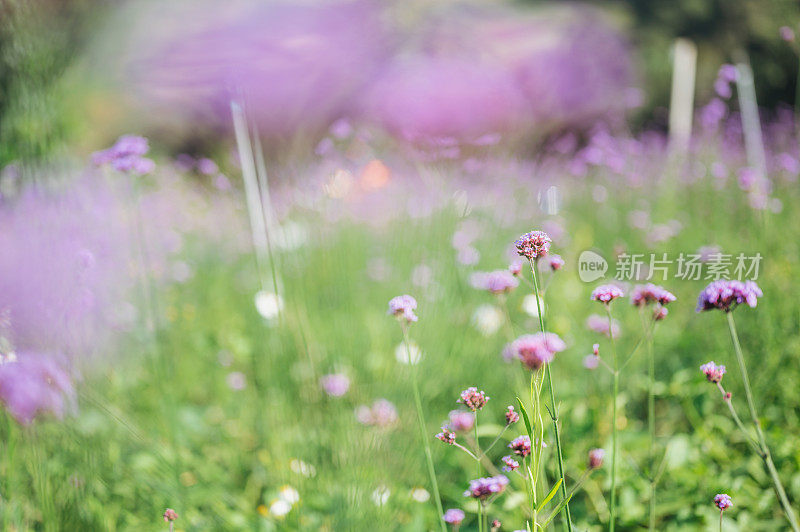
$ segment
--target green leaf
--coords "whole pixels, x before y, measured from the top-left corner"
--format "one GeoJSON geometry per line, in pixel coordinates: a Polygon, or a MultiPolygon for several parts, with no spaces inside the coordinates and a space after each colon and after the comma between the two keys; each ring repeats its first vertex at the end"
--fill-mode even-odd
{"type": "Polygon", "coordinates": [[[518,396],[517,399],[523,418],[529,438],[533,443],[534,439],[532,429],[526,409],[523,403],[518,396]]]}
{"type": "Polygon", "coordinates": [[[563,478],[558,480],[551,490],[539,505],[539,508],[544,508],[547,504],[554,496],[561,485],[563,481],[563,478]]]}

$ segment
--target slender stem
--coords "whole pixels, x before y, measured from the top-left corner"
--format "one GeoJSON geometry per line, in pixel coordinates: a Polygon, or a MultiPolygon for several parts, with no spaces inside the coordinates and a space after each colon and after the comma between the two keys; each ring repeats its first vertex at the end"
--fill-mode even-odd
{"type": "Polygon", "coordinates": [[[510,425],[506,424],[502,430],[498,435],[488,447],[482,451],[482,455],[480,456],[484,457],[499,440],[506,431],[510,425]]]}
{"type": "Polygon", "coordinates": [[[761,449],[758,442],[746,428],[738,415],[733,405],[731,399],[727,398],[727,394],[720,382],[718,382],[716,387],[721,391],[724,401],[727,405],[732,417],[740,430],[744,435],[751,446],[757,454],[761,455],[761,449]]]}
{"type": "Polygon", "coordinates": [[[649,439],[648,462],[648,473],[650,485],[649,516],[649,531],[655,531],[656,509],[656,487],[654,466],[655,458],[655,359],[654,354],[652,330],[648,331],[646,320],[644,313],[644,307],[640,307],[640,314],[643,330],[643,334],[647,337],[648,353],[648,427],[649,439]]]}
{"type": "MultiPolygon", "coordinates": [[[[438,514],[438,519],[442,532],[447,532],[445,523],[443,519],[443,509],[430,447],[426,427],[417,377],[417,372],[415,367],[411,367],[412,381],[415,403],[417,411],[421,436],[425,453],[428,471],[434,494],[434,500],[438,514]]],[[[409,340],[407,326],[403,323],[402,328],[405,347],[408,360],[411,361],[411,357],[409,340]]]]}
{"type": "Polygon", "coordinates": [[[611,476],[611,486],[610,519],[609,528],[610,532],[615,531],[616,509],[616,481],[618,450],[617,408],[619,388],[619,374],[616,343],[613,335],[612,320],[610,306],[606,303],[606,309],[608,317],[609,329],[609,336],[612,344],[613,364],[614,369],[613,376],[612,411],[612,453],[611,476]]]}
{"type": "Polygon", "coordinates": [[[477,410],[474,414],[475,421],[474,422],[475,449],[475,456],[478,457],[476,461],[477,463],[477,477],[481,477],[481,467],[480,458],[483,454],[480,447],[478,432],[478,421],[477,410]]]}
{"type": "Polygon", "coordinates": [[[794,532],[800,532],[800,526],[789,501],[774,464],[759,421],[752,396],[748,374],[732,314],[729,310],[726,314],[728,324],[743,382],[746,396],[753,423],[755,426],[758,437],[762,460],[764,461],[769,473],[778,498],[791,527],[794,532]]]}
{"type": "MultiPolygon", "coordinates": [[[[558,463],[558,471],[562,481],[560,489],[562,500],[566,500],[567,494],[566,479],[564,473],[563,459],[558,422],[558,410],[555,401],[554,389],[549,364],[545,364],[545,372],[548,382],[548,387],[550,392],[551,406],[550,412],[553,424],[558,463]]],[[[544,320],[539,295],[539,290],[537,270],[536,266],[533,261],[530,262],[533,275],[534,289],[541,333],[545,334],[544,320]]],[[[562,515],[567,525],[567,530],[572,531],[571,515],[568,502],[564,507],[562,515]]]]}
{"type": "Polygon", "coordinates": [[[721,509],[720,513],[719,528],[720,532],[724,531],[723,530],[723,512],[721,509]]]}

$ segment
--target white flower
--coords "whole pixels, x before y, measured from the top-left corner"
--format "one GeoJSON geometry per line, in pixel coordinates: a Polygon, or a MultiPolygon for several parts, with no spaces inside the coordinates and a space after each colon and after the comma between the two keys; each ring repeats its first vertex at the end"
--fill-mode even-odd
{"type": "Polygon", "coordinates": [[[286,501],[282,499],[277,499],[270,504],[269,513],[277,517],[283,517],[289,513],[292,509],[292,505],[286,501]]]}
{"type": "Polygon", "coordinates": [[[502,325],[504,318],[502,311],[496,306],[488,304],[483,304],[476,308],[472,316],[471,322],[478,331],[485,336],[490,336],[496,333],[502,325]]]}
{"type": "Polygon", "coordinates": [[[408,349],[404,343],[399,343],[395,350],[396,360],[402,364],[410,364],[414,365],[418,364],[423,354],[421,349],[414,341],[409,341],[408,349]]]}
{"type": "Polygon", "coordinates": [[[277,317],[283,308],[283,301],[281,297],[273,293],[267,292],[262,290],[257,293],[255,297],[255,304],[257,312],[266,320],[271,320],[277,317]]]}
{"type": "Polygon", "coordinates": [[[284,485],[280,490],[279,494],[280,498],[292,505],[296,504],[300,500],[299,494],[296,489],[288,485],[284,485]]]}
{"type": "Polygon", "coordinates": [[[415,488],[411,490],[411,496],[414,501],[421,503],[425,503],[430,499],[430,495],[428,491],[423,488],[415,488]]]}
{"type": "Polygon", "coordinates": [[[391,493],[389,489],[385,486],[381,485],[373,491],[371,496],[372,500],[376,506],[382,506],[387,503],[391,493]]]}

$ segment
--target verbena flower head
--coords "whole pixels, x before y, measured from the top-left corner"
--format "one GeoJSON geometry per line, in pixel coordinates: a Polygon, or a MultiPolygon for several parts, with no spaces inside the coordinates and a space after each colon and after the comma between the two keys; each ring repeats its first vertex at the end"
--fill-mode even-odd
{"type": "Polygon", "coordinates": [[[546,232],[535,230],[522,235],[515,241],[515,247],[519,255],[525,257],[530,260],[533,260],[547,255],[549,251],[551,240],[546,232]]]}
{"type": "Polygon", "coordinates": [[[634,288],[631,295],[631,303],[636,306],[643,306],[653,303],[657,303],[661,305],[665,305],[676,300],[676,296],[662,287],[648,282],[647,284],[637,285],[634,288]]]}
{"type": "Polygon", "coordinates": [[[326,394],[332,397],[341,397],[348,392],[350,385],[350,380],[345,374],[330,374],[320,377],[320,384],[326,394]]]}
{"type": "Polygon", "coordinates": [[[613,300],[624,296],[624,292],[618,286],[611,284],[598,286],[591,294],[591,300],[598,301],[605,304],[609,304],[613,300]]]}
{"type": "Polygon", "coordinates": [[[714,504],[722,511],[726,510],[732,506],[732,500],[730,496],[726,494],[717,494],[714,498],[714,504]]]}
{"type": "Polygon", "coordinates": [[[490,497],[502,493],[509,483],[508,478],[503,475],[498,475],[493,477],[478,478],[470,481],[468,489],[464,492],[464,496],[474,498],[480,500],[485,500],[490,497]]]}
{"type": "Polygon", "coordinates": [[[718,280],[710,283],[700,294],[698,299],[697,312],[716,309],[726,312],[730,312],[739,305],[744,303],[752,308],[756,307],[758,298],[763,296],[762,291],[754,281],[718,280]]]}
{"type": "Polygon", "coordinates": [[[460,393],[460,398],[456,401],[464,405],[474,412],[481,410],[486,404],[491,397],[486,396],[484,391],[480,391],[475,387],[470,387],[460,393]]]}
{"type": "Polygon", "coordinates": [[[723,365],[716,365],[713,360],[699,367],[709,382],[714,383],[718,383],[722,380],[723,376],[726,372],[726,367],[723,365]]]}
{"type": "Polygon", "coordinates": [[[528,435],[521,435],[513,440],[508,444],[508,448],[512,449],[515,454],[523,457],[523,458],[529,455],[531,451],[531,441],[528,435]]]}
{"type": "Polygon", "coordinates": [[[589,451],[588,458],[588,462],[590,469],[596,469],[602,467],[605,455],[605,450],[600,448],[596,448],[589,451]]]}
{"type": "Polygon", "coordinates": [[[92,160],[94,164],[99,166],[106,165],[111,165],[116,171],[144,174],[151,172],[155,166],[152,160],[143,157],[149,150],[148,140],[143,137],[132,135],[122,135],[113,146],[105,150],[95,152],[92,156],[92,160]]]}
{"type": "Polygon", "coordinates": [[[169,508],[167,508],[163,514],[163,518],[165,522],[171,522],[177,520],[179,516],[178,515],[173,509],[169,508]]]}
{"type": "Polygon", "coordinates": [[[508,270],[512,275],[516,276],[520,275],[520,274],[522,270],[523,264],[522,262],[518,260],[513,260],[509,265],[508,270]]]}
{"type": "Polygon", "coordinates": [[[413,311],[417,309],[417,302],[414,297],[407,295],[393,297],[389,302],[388,314],[394,316],[399,320],[409,323],[418,321],[418,318],[413,311]]]}
{"type": "Polygon", "coordinates": [[[565,263],[561,256],[556,254],[552,254],[547,257],[547,263],[552,271],[558,271],[563,267],[565,263]]]}
{"type": "Polygon", "coordinates": [[[449,413],[449,423],[448,427],[452,430],[458,432],[468,432],[474,427],[475,419],[475,415],[471,412],[460,410],[454,410],[449,413]]]}
{"type": "Polygon", "coordinates": [[[504,456],[501,460],[504,464],[502,468],[503,471],[510,472],[515,470],[519,468],[519,462],[514,459],[510,456],[504,456]]]}
{"type": "Polygon", "coordinates": [[[378,399],[370,406],[363,405],[358,407],[355,414],[358,421],[365,425],[381,427],[387,427],[393,424],[397,421],[398,417],[397,411],[394,405],[389,401],[385,399],[378,399]]]}
{"type": "Polygon", "coordinates": [[[73,402],[75,394],[70,376],[53,356],[28,353],[18,353],[15,360],[6,362],[0,365],[0,400],[15,420],[22,425],[28,425],[40,415],[51,414],[60,420],[73,402]]]}
{"type": "Polygon", "coordinates": [[[463,510],[459,509],[452,509],[452,508],[445,511],[443,518],[446,523],[456,526],[461,524],[465,518],[465,514],[463,510]]]}
{"type": "Polygon", "coordinates": [[[515,423],[519,421],[519,414],[515,410],[513,406],[509,405],[507,408],[507,411],[505,415],[506,421],[508,425],[515,423]]]}
{"type": "Polygon", "coordinates": [[[653,315],[653,319],[656,321],[660,321],[666,318],[668,314],[668,309],[662,306],[658,306],[654,311],[653,315]]]}
{"type": "Polygon", "coordinates": [[[435,435],[436,438],[445,443],[451,445],[455,443],[456,438],[456,434],[448,429],[447,426],[442,426],[441,432],[435,435]]]}
{"type": "Polygon", "coordinates": [[[543,333],[539,332],[531,335],[524,335],[518,338],[512,343],[510,348],[513,357],[517,358],[529,369],[533,371],[537,370],[547,363],[549,363],[553,360],[555,353],[566,350],[566,345],[560,337],[554,333],[547,332],[543,333]]]}
{"type": "Polygon", "coordinates": [[[511,273],[505,270],[499,270],[491,272],[472,274],[470,281],[473,287],[479,289],[488,291],[493,294],[501,294],[510,292],[519,285],[518,279],[511,273]]]}

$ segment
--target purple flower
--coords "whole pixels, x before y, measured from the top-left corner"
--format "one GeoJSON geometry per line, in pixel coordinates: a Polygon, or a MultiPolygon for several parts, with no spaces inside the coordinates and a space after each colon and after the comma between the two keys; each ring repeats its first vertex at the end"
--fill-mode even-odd
{"type": "Polygon", "coordinates": [[[548,255],[547,261],[548,265],[552,271],[558,271],[563,267],[565,263],[561,256],[556,254],[548,255]]]}
{"type": "Polygon", "coordinates": [[[502,475],[498,475],[493,477],[478,478],[470,481],[468,489],[464,492],[464,496],[484,500],[494,495],[501,494],[509,483],[508,478],[502,475]]]}
{"type": "Polygon", "coordinates": [[[615,299],[624,296],[624,291],[615,285],[609,284],[598,286],[591,294],[591,300],[597,301],[608,304],[615,299]]]}
{"type": "Polygon", "coordinates": [[[503,471],[510,472],[515,470],[519,468],[519,462],[514,459],[510,456],[504,456],[501,460],[504,464],[502,468],[503,471]]]}
{"type": "Polygon", "coordinates": [[[198,172],[205,175],[209,175],[216,174],[219,170],[217,164],[212,160],[208,158],[201,158],[197,160],[197,168],[198,172]]]}
{"type": "Polygon", "coordinates": [[[530,260],[536,259],[547,255],[549,251],[551,240],[546,232],[535,230],[522,235],[515,241],[515,247],[519,255],[525,257],[530,260]]]}
{"type": "Polygon", "coordinates": [[[393,315],[402,321],[405,321],[409,323],[418,321],[418,317],[414,313],[417,307],[417,301],[411,295],[403,295],[392,298],[389,302],[389,307],[388,314],[393,315]]]}
{"type": "Polygon", "coordinates": [[[723,365],[716,365],[713,360],[699,367],[709,382],[714,383],[718,383],[722,380],[723,376],[726,372],[726,367],[723,365]]]}
{"type": "Polygon", "coordinates": [[[477,289],[486,290],[493,294],[501,294],[510,292],[520,284],[518,280],[511,272],[504,270],[498,270],[493,272],[481,273],[476,273],[472,275],[470,281],[472,286],[477,289]]]}
{"type": "Polygon", "coordinates": [[[445,511],[443,518],[446,523],[456,526],[460,525],[463,521],[465,517],[465,513],[460,509],[452,509],[452,508],[445,511]]]}
{"type": "Polygon", "coordinates": [[[510,349],[512,356],[518,359],[529,369],[533,371],[537,370],[547,363],[549,363],[553,360],[555,353],[566,350],[566,345],[560,337],[554,333],[547,332],[543,333],[539,332],[531,335],[524,335],[518,338],[511,344],[510,349]]]}
{"type": "Polygon", "coordinates": [[[18,353],[15,361],[10,361],[0,364],[0,401],[19,424],[28,425],[38,416],[52,413],[57,419],[62,419],[65,412],[74,400],[74,391],[70,377],[63,367],[51,356],[28,353],[18,353]]]}
{"type": "Polygon", "coordinates": [[[177,520],[179,516],[178,515],[173,509],[169,508],[167,508],[163,514],[163,518],[165,522],[171,522],[177,520]]]}
{"type": "Polygon", "coordinates": [[[474,427],[475,419],[475,415],[471,412],[459,410],[454,410],[449,413],[449,423],[448,427],[452,430],[458,432],[468,432],[474,427]]]}
{"type": "Polygon", "coordinates": [[[483,408],[490,398],[486,396],[484,391],[478,391],[476,387],[470,387],[460,393],[460,398],[457,402],[461,403],[474,412],[481,410],[483,408]]]}
{"type": "Polygon", "coordinates": [[[676,300],[676,298],[673,294],[662,287],[648,282],[647,284],[635,286],[631,295],[631,303],[636,306],[643,306],[652,303],[657,303],[661,305],[665,305],[676,300]]]}
{"type": "Polygon", "coordinates": [[[519,421],[519,414],[515,410],[513,406],[509,405],[507,408],[507,411],[505,415],[507,425],[515,423],[519,421]]]}
{"type": "Polygon", "coordinates": [[[528,435],[521,435],[513,440],[508,444],[508,448],[512,449],[515,454],[523,457],[523,458],[529,455],[531,451],[531,441],[528,435]]]}
{"type": "Polygon", "coordinates": [[[512,275],[517,276],[521,274],[523,264],[522,262],[518,260],[513,260],[509,265],[508,270],[512,275]]]}
{"type": "Polygon", "coordinates": [[[448,429],[446,426],[442,426],[441,432],[435,435],[436,438],[445,443],[451,445],[455,443],[456,438],[456,434],[448,429]]]}
{"type": "MultiPolygon", "coordinates": [[[[592,314],[587,318],[586,325],[589,329],[596,333],[606,335],[604,336],[609,336],[609,322],[608,318],[597,314],[592,314]]],[[[616,339],[620,335],[621,329],[618,321],[612,318],[611,323],[611,332],[616,339]]]]}
{"type": "Polygon", "coordinates": [[[586,369],[592,370],[596,369],[599,365],[599,357],[592,355],[586,355],[583,360],[583,364],[586,369]]]}
{"type": "Polygon", "coordinates": [[[717,309],[729,312],[736,308],[739,304],[745,303],[752,308],[755,308],[757,304],[757,299],[763,295],[762,291],[754,281],[718,280],[710,283],[700,294],[698,299],[697,312],[715,309],[717,309]]]}
{"type": "Polygon", "coordinates": [[[732,506],[732,500],[730,496],[726,494],[717,494],[714,498],[714,504],[722,511],[726,510],[732,506]]]}
{"type": "Polygon", "coordinates": [[[782,39],[787,42],[793,42],[795,39],[795,34],[792,28],[786,26],[782,26],[779,30],[782,39]]]}
{"type": "Polygon", "coordinates": [[[605,450],[600,448],[596,448],[589,451],[588,458],[589,467],[592,469],[597,469],[602,467],[605,455],[605,450]]]}
{"type": "Polygon", "coordinates": [[[370,406],[363,405],[358,407],[355,414],[358,421],[365,425],[383,427],[387,427],[395,423],[398,418],[397,411],[394,405],[389,401],[385,399],[378,399],[370,406]]]}
{"type": "Polygon", "coordinates": [[[105,150],[99,151],[92,154],[92,161],[96,166],[108,165],[112,166],[115,170],[122,172],[131,172],[141,174],[146,174],[151,172],[155,166],[152,160],[143,157],[149,150],[148,140],[143,137],[132,135],[124,135],[118,139],[116,143],[111,147],[105,150]]]}
{"type": "Polygon", "coordinates": [[[332,397],[341,397],[349,390],[350,384],[350,380],[345,374],[328,374],[320,377],[320,384],[325,393],[332,397]]]}

